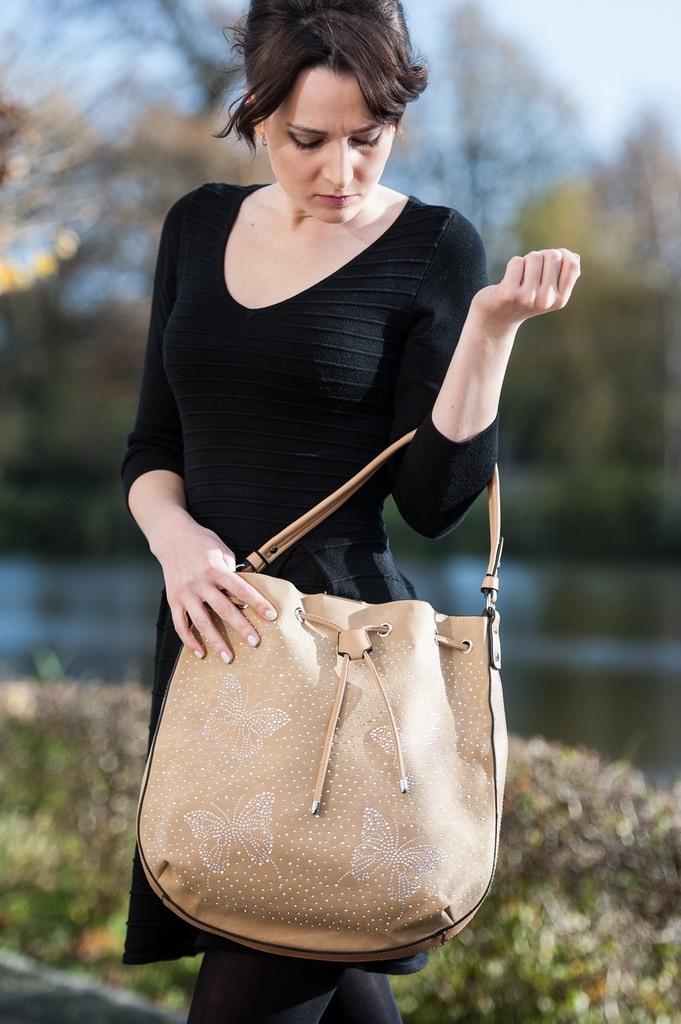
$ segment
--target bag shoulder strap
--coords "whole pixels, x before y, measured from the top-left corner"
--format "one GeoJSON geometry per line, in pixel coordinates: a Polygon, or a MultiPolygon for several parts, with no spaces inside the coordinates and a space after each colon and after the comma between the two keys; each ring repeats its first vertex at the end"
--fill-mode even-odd
{"type": "MultiPolygon", "coordinates": [[[[343,485],[248,556],[240,568],[246,571],[263,572],[277,558],[339,508],[367,482],[388,460],[392,455],[409,444],[417,431],[413,430],[390,445],[343,485]]],[[[488,507],[490,530],[490,559],[481,590],[494,602],[498,591],[498,573],[503,541],[500,535],[501,524],[499,474],[497,466],[488,485],[488,507]]]]}

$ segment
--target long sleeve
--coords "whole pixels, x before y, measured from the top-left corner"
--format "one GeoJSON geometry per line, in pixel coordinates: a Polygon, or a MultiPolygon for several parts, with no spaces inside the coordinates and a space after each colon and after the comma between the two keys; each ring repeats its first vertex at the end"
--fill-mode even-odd
{"type": "Polygon", "coordinates": [[[497,419],[473,439],[460,443],[449,440],[433,424],[431,412],[465,321],[473,297],[487,282],[485,254],[481,239],[470,223],[453,210],[449,222],[433,255],[414,302],[412,328],[402,357],[395,395],[395,415],[392,432],[393,440],[418,426],[414,440],[392,469],[391,486],[396,505],[405,521],[421,535],[433,538],[442,536],[456,526],[491,477],[497,457],[497,419]]]}
{"type": "MultiPolygon", "coordinates": [[[[487,482],[495,461],[496,425],[461,446],[451,442],[434,428],[430,414],[474,295],[487,281],[482,241],[467,220],[456,212],[411,198],[400,217],[377,241],[335,273],[282,302],[255,309],[244,308],[230,295],[223,272],[225,245],[243,199],[257,186],[242,187],[209,183],[177,202],[169,213],[162,233],[139,407],[123,470],[126,489],[143,473],[161,468],[183,477],[190,515],[225,539],[236,552],[246,553],[304,512],[346,480],[393,438],[418,427],[416,440],[398,463],[372,480],[327,527],[344,533],[349,522],[365,537],[381,534],[380,507],[391,488],[404,519],[425,536],[439,536],[452,528],[487,482]]],[[[316,538],[326,544],[326,526],[316,538]]]]}
{"type": "Polygon", "coordinates": [[[178,259],[182,226],[191,197],[191,193],[177,202],[170,210],[165,220],[161,236],[155,274],[149,329],[138,408],[134,427],[128,438],[128,448],[121,468],[124,487],[126,495],[135,479],[147,472],[159,469],[168,470],[183,476],[184,464],[182,429],[177,405],[166,375],[163,359],[163,341],[166,325],[175,301],[178,259]]]}

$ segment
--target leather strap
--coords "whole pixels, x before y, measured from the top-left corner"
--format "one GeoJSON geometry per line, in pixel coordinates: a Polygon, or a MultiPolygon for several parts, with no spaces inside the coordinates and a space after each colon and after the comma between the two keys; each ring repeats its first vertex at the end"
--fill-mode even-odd
{"type": "Polygon", "coordinates": [[[501,509],[500,486],[498,466],[495,466],[492,477],[488,484],[488,509],[490,532],[490,556],[487,571],[481,587],[482,593],[487,595],[491,604],[495,604],[499,588],[499,571],[503,547],[503,538],[501,534],[501,509]]]}
{"type": "Polygon", "coordinates": [[[330,495],[271,539],[258,550],[251,553],[245,561],[246,568],[261,573],[280,555],[340,507],[374,475],[395,452],[409,444],[416,432],[414,429],[385,449],[353,477],[330,495]]]}
{"type": "MultiPolygon", "coordinates": [[[[353,495],[398,451],[410,443],[417,430],[413,430],[390,445],[347,482],[271,539],[259,549],[255,550],[245,559],[243,569],[247,571],[263,572],[277,558],[338,509],[353,495]]],[[[499,587],[498,575],[503,541],[500,534],[501,522],[500,489],[498,467],[495,466],[493,475],[488,484],[488,509],[490,529],[490,556],[487,570],[481,589],[488,597],[491,603],[495,602],[499,587]]]]}

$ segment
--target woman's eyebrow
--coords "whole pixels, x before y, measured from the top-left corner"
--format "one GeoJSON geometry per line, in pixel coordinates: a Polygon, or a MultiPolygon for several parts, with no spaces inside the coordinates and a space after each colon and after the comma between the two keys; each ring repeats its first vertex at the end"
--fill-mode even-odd
{"type": "MultiPolygon", "coordinates": [[[[326,137],[330,134],[324,131],[287,122],[285,122],[286,126],[291,129],[302,133],[326,137]]],[[[371,124],[361,127],[349,133],[350,136],[362,134],[383,126],[379,123],[371,123],[371,124]]]]}

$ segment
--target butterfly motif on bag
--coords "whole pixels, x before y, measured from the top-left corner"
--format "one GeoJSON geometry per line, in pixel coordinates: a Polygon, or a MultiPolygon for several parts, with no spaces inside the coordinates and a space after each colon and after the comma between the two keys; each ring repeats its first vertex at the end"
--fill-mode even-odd
{"type": "MultiPolygon", "coordinates": [[[[422,780],[414,765],[422,765],[437,775],[444,776],[448,773],[449,761],[446,751],[443,747],[439,716],[436,711],[431,711],[424,718],[418,731],[414,730],[405,735],[398,729],[409,786],[416,785],[422,780]]],[[[372,730],[369,735],[393,759],[396,755],[395,745],[391,728],[387,726],[380,726],[372,730]]]]}
{"type": "Polygon", "coordinates": [[[193,835],[199,840],[199,855],[206,866],[215,873],[224,873],[239,858],[245,858],[260,866],[271,863],[274,839],[271,828],[273,804],[275,797],[274,793],[264,792],[254,797],[240,810],[239,803],[231,818],[215,804],[210,804],[215,810],[195,810],[184,815],[193,835]]]}
{"type": "Polygon", "coordinates": [[[423,876],[436,869],[445,857],[445,852],[434,845],[419,843],[417,839],[400,843],[397,826],[393,829],[387,819],[375,808],[365,808],[363,816],[363,824],[360,842],[352,854],[350,874],[358,881],[367,881],[377,875],[388,877],[387,890],[390,897],[403,903],[423,887],[423,876]]]}
{"type": "Polygon", "coordinates": [[[248,706],[248,684],[243,684],[232,674],[228,674],[225,679],[219,692],[216,706],[208,716],[203,732],[204,737],[210,739],[227,734],[230,749],[220,752],[238,761],[243,761],[259,751],[267,739],[290,722],[290,716],[282,710],[277,708],[266,699],[248,706]]]}

